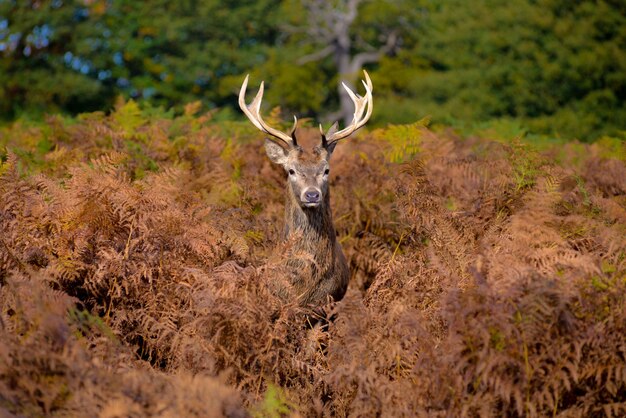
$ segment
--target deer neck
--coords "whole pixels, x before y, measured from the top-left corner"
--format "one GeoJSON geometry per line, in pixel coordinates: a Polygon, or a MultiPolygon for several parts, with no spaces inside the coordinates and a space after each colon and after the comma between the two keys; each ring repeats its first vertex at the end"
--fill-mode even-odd
{"type": "Polygon", "coordinates": [[[335,231],[332,220],[332,216],[329,193],[325,193],[324,200],[320,206],[313,208],[303,208],[288,187],[285,211],[285,238],[288,239],[293,237],[298,246],[310,248],[322,251],[327,248],[332,250],[336,239],[335,231]]]}

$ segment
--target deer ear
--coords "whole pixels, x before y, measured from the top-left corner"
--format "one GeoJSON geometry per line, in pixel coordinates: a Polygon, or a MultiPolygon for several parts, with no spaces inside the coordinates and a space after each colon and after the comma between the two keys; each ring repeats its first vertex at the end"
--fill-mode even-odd
{"type": "Polygon", "coordinates": [[[336,146],[337,142],[333,142],[328,145],[327,145],[326,149],[328,153],[328,157],[329,159],[334,150],[336,146]]]}
{"type": "Polygon", "coordinates": [[[287,163],[288,157],[288,152],[284,148],[270,140],[266,138],[265,142],[265,146],[266,152],[271,161],[275,163],[283,165],[287,163]]]}

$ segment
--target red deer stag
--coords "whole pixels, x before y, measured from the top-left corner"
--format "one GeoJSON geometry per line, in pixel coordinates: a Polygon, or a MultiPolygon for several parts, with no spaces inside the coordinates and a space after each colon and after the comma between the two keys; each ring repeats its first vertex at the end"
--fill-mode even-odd
{"type": "Polygon", "coordinates": [[[372,85],[369,75],[365,72],[365,97],[361,97],[353,92],[344,84],[346,90],[354,103],[355,109],[351,124],[338,132],[336,122],[325,135],[320,124],[321,143],[310,151],[306,151],[297,143],[296,134],[297,119],[294,115],[294,123],[291,132],[287,134],[271,127],[264,122],[260,114],[260,108],[264,90],[263,81],[255,98],[249,106],[244,102],[248,79],[247,75],[242,85],[239,96],[239,104],[242,110],[254,125],[269,136],[265,141],[266,152],[271,161],[283,166],[288,176],[286,191],[285,224],[284,233],[285,239],[293,241],[293,254],[304,254],[306,257],[294,257],[286,260],[287,269],[291,274],[290,281],[297,295],[297,302],[303,306],[318,306],[326,302],[329,296],[337,301],[343,298],[346,291],[350,275],[349,268],[336,235],[332,220],[328,182],[330,157],[338,141],[349,136],[367,122],[373,111],[372,85]]]}

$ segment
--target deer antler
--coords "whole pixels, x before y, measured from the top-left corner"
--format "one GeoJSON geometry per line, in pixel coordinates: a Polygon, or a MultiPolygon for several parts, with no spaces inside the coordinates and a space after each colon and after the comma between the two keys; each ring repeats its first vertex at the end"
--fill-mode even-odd
{"type": "Polygon", "coordinates": [[[297,146],[295,134],[297,123],[297,119],[294,114],[294,124],[290,134],[287,134],[271,127],[264,122],[260,114],[260,107],[264,90],[264,82],[261,83],[258,93],[250,105],[246,105],[245,100],[245,95],[247,87],[249,75],[247,75],[241,87],[239,95],[239,105],[242,110],[254,125],[260,130],[280,140],[282,144],[292,148],[297,146]]]}
{"type": "Polygon", "coordinates": [[[347,137],[360,128],[369,120],[373,110],[373,99],[372,94],[373,86],[368,73],[364,70],[365,77],[366,81],[361,80],[365,88],[366,93],[364,98],[354,93],[345,83],[341,83],[354,103],[355,109],[352,122],[348,126],[337,132],[337,123],[333,124],[325,135],[320,124],[320,131],[322,135],[322,146],[327,147],[342,139],[347,137]],[[368,111],[364,114],[366,107],[368,111]]]}

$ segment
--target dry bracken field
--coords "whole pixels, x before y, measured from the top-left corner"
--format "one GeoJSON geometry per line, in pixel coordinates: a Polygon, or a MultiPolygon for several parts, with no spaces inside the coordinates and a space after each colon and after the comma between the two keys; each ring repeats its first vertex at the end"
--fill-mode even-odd
{"type": "MultiPolygon", "coordinates": [[[[341,142],[333,156],[330,181],[335,227],[351,268],[350,287],[344,299],[310,312],[271,291],[287,279],[280,268],[282,257],[291,256],[288,242],[281,242],[285,173],[266,158],[262,136],[250,124],[218,121],[191,105],[178,117],[141,109],[132,102],[120,103],[111,114],[93,113],[70,119],[54,116],[39,124],[15,123],[0,130],[0,416],[198,417],[363,416],[486,417],[622,417],[626,415],[626,155],[625,143],[607,138],[594,143],[536,143],[522,138],[464,137],[448,129],[430,130],[424,122],[373,129],[341,142]]],[[[315,129],[303,127],[301,135],[318,141],[315,129]]],[[[269,120],[280,125],[275,110],[269,120]]]]}

